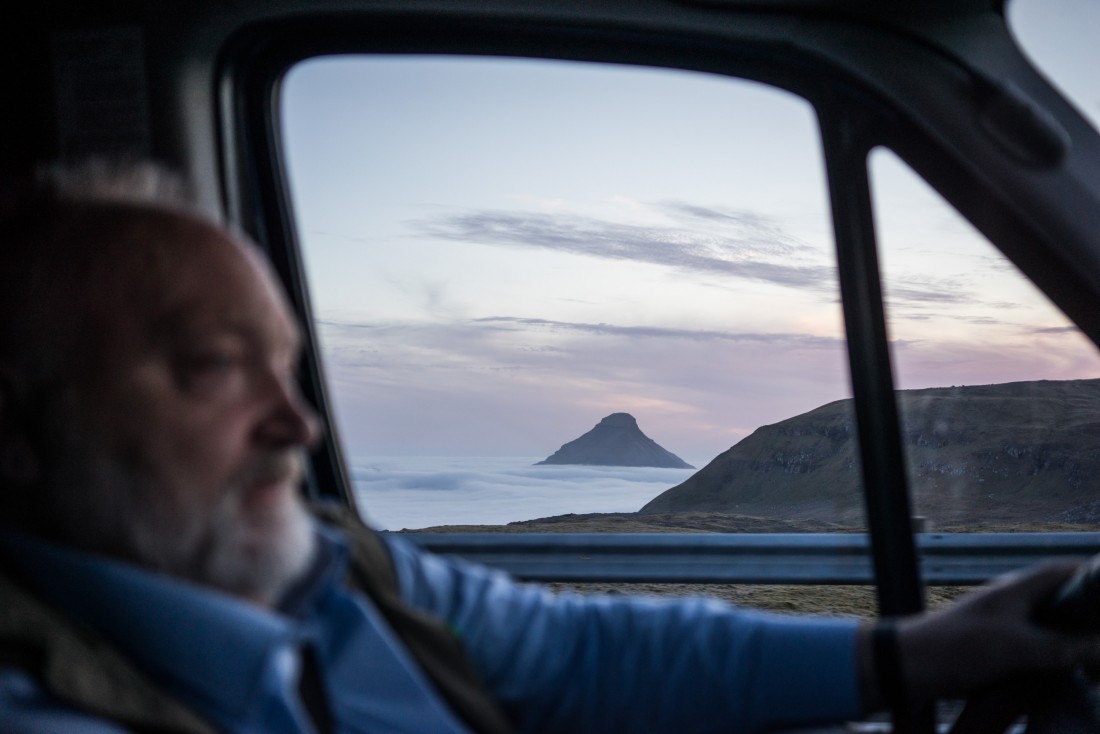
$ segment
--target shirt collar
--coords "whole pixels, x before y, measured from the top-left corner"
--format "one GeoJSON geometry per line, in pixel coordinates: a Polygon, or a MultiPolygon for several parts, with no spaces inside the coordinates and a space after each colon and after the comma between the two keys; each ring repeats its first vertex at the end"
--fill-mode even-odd
{"type": "Polygon", "coordinates": [[[276,604],[276,608],[280,613],[299,620],[305,619],[315,608],[325,589],[341,582],[347,570],[349,554],[346,541],[336,530],[317,524],[315,528],[316,543],[313,558],[307,570],[289,586],[276,604]]]}
{"type": "Polygon", "coordinates": [[[346,553],[340,540],[327,531],[318,529],[317,551],[309,569],[286,594],[277,614],[224,594],[122,562],[73,550],[22,533],[0,533],[0,543],[23,576],[49,601],[99,632],[156,679],[203,709],[221,712],[231,717],[247,717],[247,709],[264,685],[265,671],[287,646],[297,644],[303,632],[301,621],[325,586],[346,567],[346,553]]]}

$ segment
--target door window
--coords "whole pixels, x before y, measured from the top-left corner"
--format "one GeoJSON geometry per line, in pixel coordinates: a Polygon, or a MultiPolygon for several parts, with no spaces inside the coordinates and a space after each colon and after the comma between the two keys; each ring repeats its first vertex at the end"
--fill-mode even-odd
{"type": "Polygon", "coordinates": [[[862,528],[862,501],[826,191],[815,115],[804,99],[762,84],[697,73],[608,65],[493,58],[346,56],[309,60],[291,71],[282,90],[284,142],[300,240],[336,416],[361,506],[371,522],[388,529],[458,526],[467,529],[554,517],[524,530],[789,532],[862,528]],[[596,436],[563,463],[539,464],[600,426],[648,439],[693,468],[629,466],[622,446],[596,436]]]}
{"type": "Polygon", "coordinates": [[[980,234],[893,154],[881,148],[871,155],[871,169],[886,302],[914,509],[931,531],[1011,531],[1094,530],[1100,520],[1100,500],[1093,481],[1100,469],[1100,366],[1094,345],[980,234]]]}

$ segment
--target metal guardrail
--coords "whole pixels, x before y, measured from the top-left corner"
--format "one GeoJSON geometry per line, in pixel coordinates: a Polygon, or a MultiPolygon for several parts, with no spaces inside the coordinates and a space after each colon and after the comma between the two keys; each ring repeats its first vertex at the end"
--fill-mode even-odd
{"type": "MultiPolygon", "coordinates": [[[[540,581],[783,584],[867,584],[872,582],[869,536],[862,534],[467,534],[403,533],[402,537],[427,550],[501,568],[522,579],[540,581]]],[[[931,585],[978,584],[994,576],[1053,557],[1081,557],[1100,553],[1100,532],[1077,533],[1006,533],[970,534],[924,533],[916,536],[923,581],[931,585]]]]}

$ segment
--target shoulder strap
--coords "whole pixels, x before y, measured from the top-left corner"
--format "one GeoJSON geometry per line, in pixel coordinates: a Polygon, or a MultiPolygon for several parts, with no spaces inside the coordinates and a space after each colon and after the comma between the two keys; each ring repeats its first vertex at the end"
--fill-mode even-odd
{"type": "Polygon", "coordinates": [[[333,504],[313,507],[316,515],[345,533],[351,548],[351,568],[348,581],[350,586],[366,594],[374,603],[444,698],[467,725],[480,734],[510,734],[515,728],[498,703],[482,682],[480,674],[470,662],[460,641],[441,620],[408,606],[401,598],[394,567],[387,547],[376,531],[366,527],[354,511],[343,506],[333,504]]]}

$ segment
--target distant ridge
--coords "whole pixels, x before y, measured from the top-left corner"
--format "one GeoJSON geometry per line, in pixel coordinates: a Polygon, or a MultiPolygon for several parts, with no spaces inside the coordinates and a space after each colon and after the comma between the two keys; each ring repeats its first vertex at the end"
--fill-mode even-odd
{"type": "Polygon", "coordinates": [[[675,455],[663,448],[642,432],[633,416],[627,413],[614,413],[605,417],[592,429],[578,438],[565,444],[551,456],[535,465],[585,465],[678,468],[695,469],[675,455]]]}
{"type": "MultiPolygon", "coordinates": [[[[1064,381],[1042,381],[898,391],[915,513],[929,517],[934,527],[941,524],[1034,521],[1100,524],[1100,379],[1064,381]]],[[[861,475],[851,400],[840,400],[772,425],[762,426],[679,485],[660,494],[639,511],[644,514],[676,512],[719,512],[794,519],[817,519],[856,525],[862,524],[861,475]]]]}

